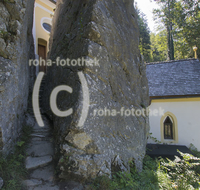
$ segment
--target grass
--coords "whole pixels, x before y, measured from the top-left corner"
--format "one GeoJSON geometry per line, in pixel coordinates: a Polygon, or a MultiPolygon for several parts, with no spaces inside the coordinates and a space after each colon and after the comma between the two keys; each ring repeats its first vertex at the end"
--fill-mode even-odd
{"type": "Polygon", "coordinates": [[[4,185],[2,188],[2,190],[21,190],[22,188],[22,180],[26,179],[27,173],[24,162],[25,162],[26,151],[26,147],[28,140],[29,142],[31,132],[31,128],[27,126],[24,126],[22,130],[22,136],[16,146],[14,152],[5,157],[2,155],[0,155],[0,176],[4,181],[4,185]]]}
{"type": "MultiPolygon", "coordinates": [[[[147,190],[183,190],[200,189],[200,159],[189,154],[184,154],[180,152],[181,158],[177,157],[173,160],[165,159],[161,158],[157,159],[153,159],[148,156],[145,156],[144,161],[143,167],[143,171],[140,173],[137,172],[134,166],[132,167],[130,172],[119,172],[112,176],[112,180],[105,176],[97,177],[87,188],[87,190],[147,190]]],[[[197,150],[196,155],[200,155],[197,150]]]]}

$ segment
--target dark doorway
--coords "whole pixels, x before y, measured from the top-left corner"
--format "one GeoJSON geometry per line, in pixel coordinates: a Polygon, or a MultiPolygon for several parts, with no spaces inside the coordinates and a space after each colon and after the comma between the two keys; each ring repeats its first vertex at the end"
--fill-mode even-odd
{"type": "Polygon", "coordinates": [[[46,74],[46,64],[45,66],[46,62],[45,64],[46,60],[46,46],[40,45],[38,43],[38,53],[40,62],[39,71],[41,72],[45,72],[46,74]]]}
{"type": "Polygon", "coordinates": [[[40,72],[45,72],[46,74],[47,70],[46,64],[47,52],[47,41],[43,39],[39,38],[38,41],[38,53],[40,62],[39,71],[40,72]]]}

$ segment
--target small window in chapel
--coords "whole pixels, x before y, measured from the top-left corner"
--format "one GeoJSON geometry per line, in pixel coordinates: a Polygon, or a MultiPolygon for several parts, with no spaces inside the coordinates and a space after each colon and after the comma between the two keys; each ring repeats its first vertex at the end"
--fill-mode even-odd
{"type": "Polygon", "coordinates": [[[169,116],[167,116],[164,122],[164,139],[173,139],[173,123],[169,116]]]}

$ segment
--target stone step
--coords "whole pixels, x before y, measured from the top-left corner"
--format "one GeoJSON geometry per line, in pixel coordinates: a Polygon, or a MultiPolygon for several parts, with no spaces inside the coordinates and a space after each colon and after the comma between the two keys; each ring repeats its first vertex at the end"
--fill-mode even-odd
{"type": "Polygon", "coordinates": [[[25,180],[22,182],[25,187],[32,187],[40,185],[42,185],[42,180],[34,179],[27,179],[29,180],[25,180]]]}
{"type": "Polygon", "coordinates": [[[60,182],[60,189],[65,190],[63,189],[70,190],[84,190],[84,188],[82,184],[74,181],[62,181],[64,182],[60,182]]]}
{"type": "Polygon", "coordinates": [[[40,127],[42,128],[33,129],[33,133],[38,133],[36,134],[41,133],[41,134],[44,133],[50,133],[50,129],[44,128],[40,127]]]}
{"type": "Polygon", "coordinates": [[[53,138],[47,137],[43,138],[37,137],[32,137],[30,141],[30,145],[37,144],[39,144],[47,142],[53,142],[53,138]]]}
{"type": "Polygon", "coordinates": [[[32,189],[29,190],[59,190],[59,187],[57,185],[53,185],[49,183],[46,183],[46,184],[38,186],[32,189]]]}
{"type": "Polygon", "coordinates": [[[48,155],[49,156],[35,157],[27,157],[25,162],[26,168],[26,169],[30,170],[31,169],[36,169],[36,168],[45,166],[52,162],[53,158],[52,160],[52,156],[48,155]]]}
{"type": "Polygon", "coordinates": [[[38,134],[31,134],[30,136],[34,137],[45,138],[46,138],[46,136],[38,134]]]}
{"type": "Polygon", "coordinates": [[[51,132],[51,129],[44,127],[39,127],[37,128],[33,128],[33,132],[31,133],[35,134],[39,134],[40,132],[40,134],[45,136],[46,133],[48,137],[51,132]]]}
{"type": "Polygon", "coordinates": [[[51,165],[41,168],[39,168],[33,171],[30,175],[31,178],[36,179],[43,179],[41,180],[46,181],[53,182],[54,180],[54,169],[53,165],[51,165]]]}
{"type": "Polygon", "coordinates": [[[26,168],[31,171],[29,171],[29,175],[30,179],[25,180],[24,183],[26,185],[26,189],[29,190],[59,190],[59,187],[55,185],[54,172],[53,159],[54,151],[54,147],[52,133],[51,125],[52,125],[48,119],[43,115],[42,114],[42,118],[45,126],[43,127],[38,126],[37,122],[33,125],[32,126],[33,131],[31,135],[31,139],[29,143],[29,147],[27,148],[26,152],[28,156],[25,162],[26,168]]]}
{"type": "Polygon", "coordinates": [[[46,125],[45,126],[45,122],[43,127],[41,127],[37,124],[36,123],[33,127],[33,129],[46,129],[44,130],[50,129],[50,127],[46,125]]]}
{"type": "Polygon", "coordinates": [[[28,156],[40,157],[44,156],[49,155],[53,156],[54,152],[53,144],[51,142],[47,142],[41,141],[40,143],[36,144],[34,144],[30,145],[30,146],[27,150],[26,152],[28,156]]]}
{"type": "Polygon", "coordinates": [[[46,131],[33,131],[34,133],[34,135],[44,136],[44,138],[49,137],[51,137],[51,135],[48,131],[44,132],[46,131]]]}

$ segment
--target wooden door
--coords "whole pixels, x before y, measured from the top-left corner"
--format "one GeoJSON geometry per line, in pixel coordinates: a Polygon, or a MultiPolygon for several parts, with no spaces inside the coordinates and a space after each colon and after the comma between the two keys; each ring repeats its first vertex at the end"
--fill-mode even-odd
{"type": "MultiPolygon", "coordinates": [[[[46,61],[46,46],[40,45],[38,45],[38,49],[39,61],[40,59],[41,58],[46,61]]],[[[39,70],[41,72],[45,72],[46,74],[46,66],[44,62],[45,61],[41,61],[40,63],[39,70]]]]}

